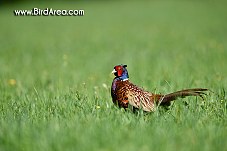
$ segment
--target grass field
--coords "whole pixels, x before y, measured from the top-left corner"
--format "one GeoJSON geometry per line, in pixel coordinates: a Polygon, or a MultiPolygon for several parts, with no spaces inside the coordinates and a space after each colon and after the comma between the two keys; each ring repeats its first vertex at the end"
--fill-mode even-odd
{"type": "Polygon", "coordinates": [[[0,47],[0,151],[59,151],[66,150],[91,151],[95,150],[106,151],[128,150],[133,151],[177,151],[201,150],[212,151],[227,151],[227,98],[226,94],[227,86],[227,15],[226,2],[196,1],[143,1],[139,2],[133,1],[111,2],[99,1],[93,2],[81,1],[76,3],[71,2],[39,3],[17,3],[13,5],[1,6],[0,47]],[[110,93],[110,88],[113,77],[110,73],[114,65],[123,63],[127,64],[131,81],[136,84],[148,90],[158,93],[167,93],[185,88],[204,87],[214,91],[203,99],[192,97],[181,99],[172,104],[168,110],[160,108],[154,113],[147,114],[140,112],[136,114],[119,109],[112,104],[110,93]],[[32,7],[62,9],[85,9],[85,16],[81,17],[17,17],[13,15],[13,9],[32,9],[32,7]]]}

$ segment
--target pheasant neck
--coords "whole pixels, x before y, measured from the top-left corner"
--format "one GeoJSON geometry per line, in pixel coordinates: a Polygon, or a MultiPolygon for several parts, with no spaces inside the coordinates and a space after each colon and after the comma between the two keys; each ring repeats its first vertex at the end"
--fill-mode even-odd
{"type": "Polygon", "coordinates": [[[115,77],[112,83],[112,89],[115,90],[116,89],[116,85],[117,81],[127,81],[128,79],[128,77],[126,76],[123,76],[119,77],[115,77]]]}
{"type": "Polygon", "coordinates": [[[127,74],[123,75],[119,77],[118,76],[119,80],[124,81],[128,80],[128,78],[129,78],[127,74]]]}
{"type": "Polygon", "coordinates": [[[121,80],[123,81],[127,81],[129,79],[127,78],[125,79],[121,80]]]}

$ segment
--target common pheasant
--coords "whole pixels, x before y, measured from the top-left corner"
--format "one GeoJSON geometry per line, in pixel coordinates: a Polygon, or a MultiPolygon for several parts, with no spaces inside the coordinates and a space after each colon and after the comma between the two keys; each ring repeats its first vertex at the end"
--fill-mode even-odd
{"type": "Polygon", "coordinates": [[[188,89],[187,89],[179,91],[164,95],[162,94],[156,94],[146,91],[130,82],[128,73],[127,68],[126,70],[127,65],[117,65],[112,72],[115,76],[112,83],[111,92],[112,99],[113,103],[117,105],[121,108],[128,108],[129,104],[135,109],[142,109],[145,111],[152,112],[150,111],[155,111],[155,105],[159,104],[160,105],[170,105],[170,102],[177,99],[178,97],[183,98],[187,96],[198,96],[202,98],[205,93],[203,93],[209,89],[200,88],[188,89]]]}

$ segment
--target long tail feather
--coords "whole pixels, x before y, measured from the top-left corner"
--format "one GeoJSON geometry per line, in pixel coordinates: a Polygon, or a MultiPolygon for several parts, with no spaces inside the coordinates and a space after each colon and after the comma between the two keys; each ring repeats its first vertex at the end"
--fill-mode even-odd
{"type": "Polygon", "coordinates": [[[198,88],[194,88],[196,89],[187,89],[175,92],[165,95],[160,95],[159,98],[160,105],[170,105],[170,102],[177,99],[178,98],[183,98],[189,96],[198,96],[202,98],[203,100],[203,95],[205,95],[207,94],[203,92],[208,91],[208,89],[198,88]]]}

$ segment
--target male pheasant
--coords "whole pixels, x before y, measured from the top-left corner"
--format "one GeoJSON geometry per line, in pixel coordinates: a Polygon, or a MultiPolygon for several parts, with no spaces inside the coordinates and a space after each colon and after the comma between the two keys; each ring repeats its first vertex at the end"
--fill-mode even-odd
{"type": "Polygon", "coordinates": [[[129,104],[134,107],[132,108],[142,109],[145,111],[152,112],[150,111],[155,111],[155,106],[156,104],[165,105],[170,105],[170,102],[177,99],[178,97],[183,98],[187,96],[198,96],[202,98],[203,98],[204,92],[208,90],[208,89],[201,88],[187,89],[179,91],[164,95],[162,94],[156,94],[146,91],[130,82],[127,69],[126,70],[127,65],[117,65],[112,72],[115,76],[112,83],[111,92],[112,99],[113,103],[118,105],[119,107],[127,109],[129,104]]]}

